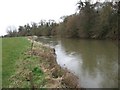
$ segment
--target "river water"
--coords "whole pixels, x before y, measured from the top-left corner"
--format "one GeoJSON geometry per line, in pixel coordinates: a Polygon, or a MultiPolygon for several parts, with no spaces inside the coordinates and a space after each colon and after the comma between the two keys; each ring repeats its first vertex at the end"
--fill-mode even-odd
{"type": "Polygon", "coordinates": [[[52,47],[54,47],[56,52],[55,52],[57,56],[57,61],[60,66],[68,69],[78,77],[79,79],[80,86],[86,88],[118,88],[118,46],[113,41],[99,40],[92,40],[74,39],[60,39],[52,38],[40,37],[39,40],[40,41],[46,44],[48,44],[52,47]]]}

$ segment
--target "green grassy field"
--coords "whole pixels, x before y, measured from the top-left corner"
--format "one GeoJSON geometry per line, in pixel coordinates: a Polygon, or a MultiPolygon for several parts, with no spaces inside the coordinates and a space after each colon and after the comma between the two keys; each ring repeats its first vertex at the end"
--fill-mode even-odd
{"type": "Polygon", "coordinates": [[[30,43],[26,38],[22,37],[17,37],[13,38],[3,38],[2,41],[2,87],[3,87],[7,88],[10,83],[11,82],[7,79],[11,78],[9,77],[15,73],[15,67],[16,69],[15,64],[17,60],[19,60],[20,55],[27,50],[27,49],[30,45],[30,43]]]}

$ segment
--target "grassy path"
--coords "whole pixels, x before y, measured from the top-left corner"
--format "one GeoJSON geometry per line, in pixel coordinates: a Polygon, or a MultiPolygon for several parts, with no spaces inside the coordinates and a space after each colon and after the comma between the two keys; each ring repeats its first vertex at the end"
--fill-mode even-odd
{"type": "Polygon", "coordinates": [[[23,53],[26,49],[27,51],[27,47],[28,48],[30,44],[28,40],[25,38],[21,37],[18,37],[14,38],[3,38],[2,41],[2,86],[7,88],[10,82],[8,80],[11,75],[14,74],[15,70],[15,63],[18,59],[19,61],[19,58],[22,52],[23,53]]]}

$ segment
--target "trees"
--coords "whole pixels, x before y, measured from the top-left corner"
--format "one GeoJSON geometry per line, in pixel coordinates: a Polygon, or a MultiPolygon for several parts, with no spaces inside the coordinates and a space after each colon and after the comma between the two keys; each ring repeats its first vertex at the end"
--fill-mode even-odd
{"type": "MultiPolygon", "coordinates": [[[[118,21],[119,17],[118,12],[119,11],[118,6],[118,2],[107,2],[108,0],[107,1],[102,3],[100,2],[91,3],[91,0],[84,0],[86,1],[81,0],[77,3],[79,11],[80,12],[67,16],[62,16],[61,18],[61,22],[57,23],[53,20],[49,19],[51,20],[45,21],[47,20],[42,20],[38,23],[32,22],[34,23],[23,25],[25,26],[19,26],[17,34],[20,36],[36,35],[39,36],[55,36],[55,35],[59,37],[79,38],[86,38],[103,39],[108,38],[117,39],[118,37],[118,21]]],[[[11,31],[7,32],[11,35],[10,33],[12,33],[11,31]]]]}
{"type": "Polygon", "coordinates": [[[84,38],[97,38],[101,39],[108,38],[114,38],[116,34],[115,35],[117,28],[117,21],[116,6],[116,5],[112,3],[114,2],[102,2],[104,3],[97,2],[93,4],[92,4],[89,2],[83,2],[80,0],[79,4],[78,2],[80,10],[79,13],[80,20],[79,23],[79,32],[81,37],[81,33],[82,34],[85,34],[83,35],[82,36],[84,36],[84,38]]]}
{"type": "Polygon", "coordinates": [[[98,28],[100,28],[99,32],[99,36],[97,37],[101,38],[105,38],[108,32],[109,30],[110,32],[110,19],[112,14],[112,10],[111,6],[109,2],[107,2],[103,4],[105,4],[105,5],[100,12],[99,21],[100,27],[98,28]]]}
{"type": "Polygon", "coordinates": [[[70,15],[66,24],[66,27],[67,37],[71,37],[76,38],[78,37],[78,33],[77,22],[77,16],[75,15],[71,15],[71,17],[70,15]]]}
{"type": "Polygon", "coordinates": [[[18,36],[16,27],[14,26],[8,26],[7,29],[7,36],[11,37],[15,37],[18,36]]]}
{"type": "Polygon", "coordinates": [[[78,16],[79,14],[79,22],[78,20],[76,21],[80,24],[78,24],[79,32],[79,37],[86,38],[92,38],[94,35],[94,30],[93,32],[94,29],[93,28],[96,22],[96,18],[97,20],[96,16],[97,14],[95,13],[97,13],[95,9],[95,4],[92,4],[86,0],[87,1],[83,2],[80,0],[78,4],[79,12],[78,16]]]}

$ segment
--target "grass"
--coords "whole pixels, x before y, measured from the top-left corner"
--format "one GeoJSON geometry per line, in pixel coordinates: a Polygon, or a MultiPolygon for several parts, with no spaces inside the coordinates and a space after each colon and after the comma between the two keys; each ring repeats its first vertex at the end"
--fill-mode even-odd
{"type": "Polygon", "coordinates": [[[2,38],[0,38],[0,88],[2,88],[2,38]]]}
{"type": "Polygon", "coordinates": [[[16,65],[16,72],[9,78],[10,82],[9,87],[12,88],[32,88],[30,87],[34,86],[38,88],[43,87],[41,86],[45,83],[44,82],[45,75],[39,65],[40,62],[39,61],[40,58],[36,56],[32,55],[32,56],[28,54],[27,53],[26,51],[25,53],[23,53],[19,59],[19,61],[17,61],[15,65],[16,65]],[[32,85],[31,83],[32,81],[32,85]]]}
{"type": "Polygon", "coordinates": [[[3,56],[1,57],[3,57],[2,64],[2,76],[3,74],[2,80],[3,78],[2,83],[2,87],[5,88],[30,88],[34,86],[35,87],[39,88],[44,86],[46,82],[45,80],[45,76],[46,76],[42,70],[40,66],[40,62],[41,58],[37,56],[31,54],[30,46],[32,45],[30,43],[26,38],[22,37],[16,37],[12,38],[3,38],[2,41],[3,56]]]}
{"type": "Polygon", "coordinates": [[[17,60],[19,60],[20,55],[27,50],[27,49],[30,45],[29,41],[25,38],[23,37],[17,37],[13,38],[3,38],[2,41],[2,87],[8,88],[8,86],[10,83],[8,79],[11,78],[9,77],[15,73],[15,67],[16,69],[15,64],[17,60]]]}

